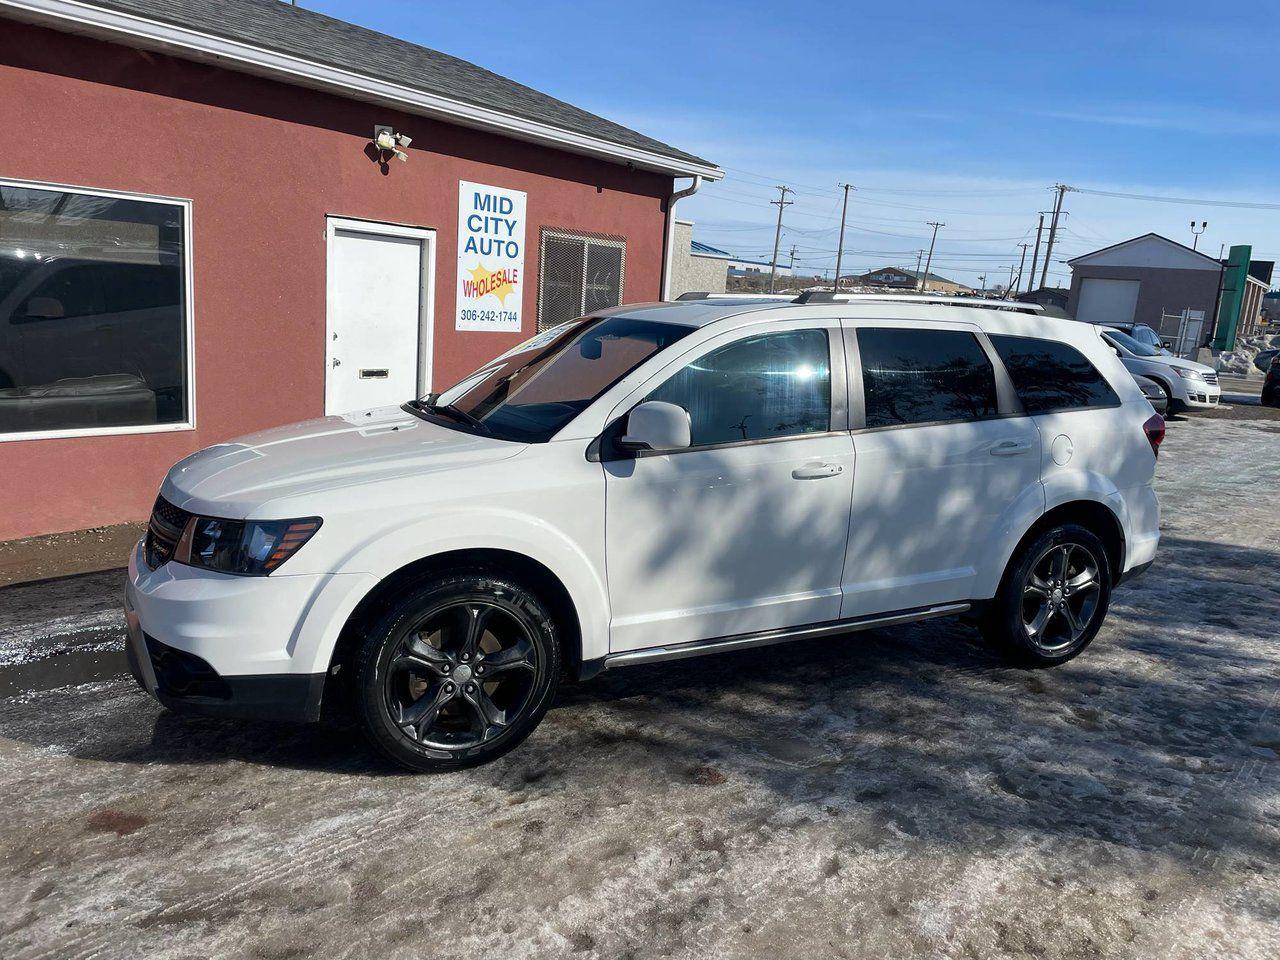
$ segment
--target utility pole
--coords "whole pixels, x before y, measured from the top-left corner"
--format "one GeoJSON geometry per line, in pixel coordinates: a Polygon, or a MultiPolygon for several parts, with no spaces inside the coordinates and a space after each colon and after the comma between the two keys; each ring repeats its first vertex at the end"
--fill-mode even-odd
{"type": "Polygon", "coordinates": [[[984,274],[978,276],[979,284],[979,293],[985,293],[986,285],[986,275],[984,274]]]}
{"type": "Polygon", "coordinates": [[[792,192],[788,187],[779,185],[780,199],[776,201],[770,201],[770,203],[778,206],[778,214],[769,285],[769,294],[775,293],[776,271],[782,224],[783,213],[785,206],[790,205],[794,202],[785,200],[787,193],[792,192]]]}
{"type": "Polygon", "coordinates": [[[1023,271],[1025,264],[1025,257],[1027,249],[1031,244],[1023,242],[1017,245],[1021,248],[1021,258],[1018,266],[1016,281],[1011,282],[1010,287],[1011,291],[1015,289],[1020,288],[1023,275],[1023,271]]]}
{"type": "Polygon", "coordinates": [[[1055,185],[1057,196],[1051,220],[1040,284],[1043,289],[1047,283],[1047,277],[1052,250],[1055,239],[1064,198],[1065,192],[1069,189],[1067,185],[1059,183],[1055,185]]]}
{"type": "Polygon", "coordinates": [[[1193,235],[1193,251],[1197,249],[1199,235],[1203,233],[1207,227],[1207,221],[1201,221],[1199,230],[1197,230],[1195,221],[1193,220],[1190,224],[1190,228],[1193,235]]]}
{"type": "Polygon", "coordinates": [[[789,269],[792,276],[794,277],[794,266],[797,253],[797,247],[793,244],[789,253],[790,262],[789,263],[789,269]]]}
{"type": "Polygon", "coordinates": [[[839,184],[844,190],[842,212],[835,272],[834,291],[838,293],[840,280],[843,248],[849,191],[853,189],[851,184],[839,184]]]}
{"type": "Polygon", "coordinates": [[[931,264],[931,260],[938,230],[942,226],[946,223],[931,221],[926,223],[934,228],[923,273],[920,279],[920,292],[927,292],[927,282],[931,264]]]}
{"type": "Polygon", "coordinates": [[[919,284],[919,280],[921,276],[920,268],[924,257],[924,250],[920,249],[917,253],[917,261],[915,269],[915,273],[917,277],[917,287],[919,284]]]}
{"type": "Polygon", "coordinates": [[[1014,280],[1014,266],[1010,263],[1009,272],[1009,280],[1006,289],[1004,298],[1007,299],[1010,291],[1012,289],[1014,280]]]}
{"type": "Polygon", "coordinates": [[[1045,212],[1041,211],[1039,214],[1039,223],[1037,229],[1036,239],[1031,266],[1027,281],[1027,292],[1030,293],[1034,287],[1036,267],[1037,267],[1044,224],[1045,212]]]}

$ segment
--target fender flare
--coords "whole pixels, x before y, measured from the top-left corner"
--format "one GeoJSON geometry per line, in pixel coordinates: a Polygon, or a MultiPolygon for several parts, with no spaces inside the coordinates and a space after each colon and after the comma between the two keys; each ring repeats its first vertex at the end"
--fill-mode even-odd
{"type": "Polygon", "coordinates": [[[540,564],[561,582],[573,605],[578,618],[584,660],[602,657],[608,652],[609,603],[601,564],[594,563],[578,544],[561,531],[540,520],[514,512],[493,510],[478,513],[473,509],[433,513],[428,517],[369,536],[345,557],[331,580],[345,582],[343,594],[330,602],[313,602],[298,632],[291,641],[291,654],[300,669],[315,673],[327,671],[339,636],[357,606],[391,575],[415,563],[455,551],[492,550],[516,554],[540,564]]]}

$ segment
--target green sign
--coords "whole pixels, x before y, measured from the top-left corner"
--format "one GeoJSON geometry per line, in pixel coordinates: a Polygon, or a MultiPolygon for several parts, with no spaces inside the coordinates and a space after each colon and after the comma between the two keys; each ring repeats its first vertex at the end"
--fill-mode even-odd
{"type": "Polygon", "coordinates": [[[1223,275],[1218,317],[1211,346],[1219,351],[1232,351],[1234,347],[1247,285],[1248,272],[1251,259],[1251,245],[1237,245],[1230,248],[1229,257],[1223,275]]]}

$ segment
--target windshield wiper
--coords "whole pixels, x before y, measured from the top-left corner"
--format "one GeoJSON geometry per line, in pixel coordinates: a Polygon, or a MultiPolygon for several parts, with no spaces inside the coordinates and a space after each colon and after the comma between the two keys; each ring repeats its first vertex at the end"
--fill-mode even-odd
{"type": "Polygon", "coordinates": [[[438,394],[430,394],[422,399],[415,399],[407,401],[405,405],[413,410],[439,415],[461,423],[486,434],[491,434],[491,430],[483,421],[453,404],[440,405],[434,401],[438,394]]]}
{"type": "Polygon", "coordinates": [[[445,415],[486,433],[490,432],[490,428],[481,420],[468,412],[462,410],[453,404],[438,405],[433,404],[426,408],[431,412],[445,415]]]}

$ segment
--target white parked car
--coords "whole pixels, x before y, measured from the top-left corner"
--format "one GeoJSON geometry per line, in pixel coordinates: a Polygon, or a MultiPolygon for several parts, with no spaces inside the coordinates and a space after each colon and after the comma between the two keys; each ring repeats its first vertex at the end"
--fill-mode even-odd
{"type": "Polygon", "coordinates": [[[1131,373],[1154,380],[1165,391],[1169,413],[1176,413],[1188,408],[1207,408],[1219,405],[1221,393],[1217,374],[1212,367],[1161,352],[1116,328],[1096,327],[1098,334],[1112,349],[1131,373]]]}
{"type": "Polygon", "coordinates": [[[728,297],[617,308],[544,332],[431,398],[278,428],[202,450],[175,465],[163,483],[147,535],[131,556],[126,597],[130,661],[143,688],[170,708],[307,721],[348,697],[373,743],[394,760],[418,770],[454,769],[494,758],[524,740],[546,711],[562,678],[587,678],[604,669],[707,654],[800,638],[822,638],[945,615],[967,615],[1011,657],[1028,664],[1058,664],[1078,654],[1099,631],[1113,586],[1152,564],[1160,534],[1152,474],[1165,427],[1113,352],[1084,324],[1038,317],[1035,307],[867,297],[839,301],[810,295],[797,302],[728,297]]]}

